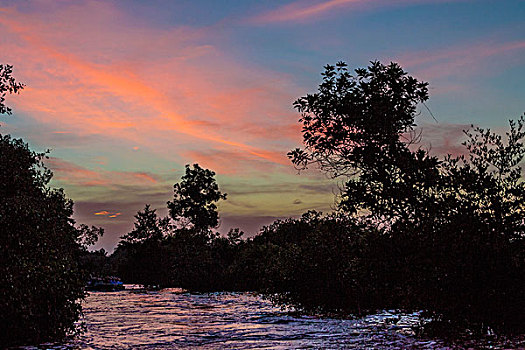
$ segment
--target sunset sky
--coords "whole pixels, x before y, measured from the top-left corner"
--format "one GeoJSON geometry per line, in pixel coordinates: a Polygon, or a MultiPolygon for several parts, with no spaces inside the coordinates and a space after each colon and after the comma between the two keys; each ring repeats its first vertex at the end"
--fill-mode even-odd
{"type": "Polygon", "coordinates": [[[215,171],[220,188],[229,195],[219,206],[222,232],[237,226],[251,234],[277,218],[299,215],[310,209],[330,211],[338,184],[316,171],[298,174],[285,155],[291,149],[301,145],[299,116],[292,108],[293,100],[317,89],[323,65],[344,59],[352,68],[364,66],[371,60],[397,61],[412,75],[431,84],[428,106],[437,121],[423,108],[417,122],[423,129],[424,141],[434,154],[458,153],[462,132],[471,123],[500,130],[525,111],[525,0],[335,0],[257,1],[253,0],[33,1],[0,1],[0,62],[14,65],[16,78],[27,85],[20,95],[7,97],[14,114],[0,117],[1,132],[24,138],[36,150],[51,149],[48,166],[55,171],[53,186],[62,187],[75,202],[76,221],[105,227],[106,234],[97,245],[111,251],[120,237],[132,228],[134,214],[148,203],[165,215],[166,202],[173,198],[172,188],[183,173],[185,164],[196,162],[215,171]]]}

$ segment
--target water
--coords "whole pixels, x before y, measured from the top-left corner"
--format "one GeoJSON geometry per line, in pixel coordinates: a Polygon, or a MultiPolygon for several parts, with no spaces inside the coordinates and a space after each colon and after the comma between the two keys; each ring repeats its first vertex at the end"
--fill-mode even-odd
{"type": "Polygon", "coordinates": [[[187,294],[171,288],[157,292],[149,292],[128,290],[110,293],[94,292],[89,294],[83,305],[86,332],[66,343],[58,344],[47,344],[26,349],[202,349],[416,349],[445,349],[449,348],[442,340],[416,339],[411,327],[419,322],[417,315],[383,313],[356,320],[332,319],[298,315],[272,306],[269,302],[251,294],[218,293],[212,294],[187,294]]]}

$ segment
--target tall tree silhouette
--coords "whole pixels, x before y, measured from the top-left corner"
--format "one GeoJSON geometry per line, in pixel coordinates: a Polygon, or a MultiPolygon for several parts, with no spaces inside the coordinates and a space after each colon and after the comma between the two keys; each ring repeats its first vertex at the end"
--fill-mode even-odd
{"type": "Polygon", "coordinates": [[[426,200],[420,196],[425,191],[420,188],[436,181],[438,160],[422,150],[413,153],[408,147],[418,139],[414,137],[407,138],[413,127],[418,104],[428,100],[427,83],[418,81],[409,75],[396,63],[385,65],[375,61],[366,68],[355,69],[355,76],[349,72],[345,63],[340,61],[336,66],[326,65],[318,92],[300,98],[293,104],[301,114],[302,131],[305,148],[292,150],[288,155],[296,167],[303,169],[314,163],[334,177],[345,176],[350,178],[344,187],[343,198],[340,205],[345,211],[354,213],[366,208],[378,218],[388,217],[393,219],[402,216],[420,216],[421,202],[426,200]]]}
{"type": "Polygon", "coordinates": [[[203,232],[207,230],[218,226],[219,220],[216,203],[217,201],[226,199],[226,194],[221,192],[215,179],[215,172],[210,170],[201,168],[198,164],[194,164],[192,169],[188,164],[185,168],[185,175],[182,176],[181,182],[174,185],[174,200],[168,202],[169,213],[171,217],[180,224],[184,226],[191,226],[198,232],[203,232]]]}
{"type": "Polygon", "coordinates": [[[35,342],[59,338],[75,328],[74,323],[78,318],[80,313],[79,299],[84,296],[84,276],[78,264],[78,258],[83,249],[79,242],[85,241],[81,233],[88,233],[89,229],[76,229],[71,218],[73,211],[73,202],[67,199],[61,189],[51,189],[47,186],[53,174],[43,164],[44,154],[32,152],[22,140],[13,139],[8,135],[1,135],[0,140],[0,271],[0,330],[3,339],[13,343],[24,342],[35,342]]]}

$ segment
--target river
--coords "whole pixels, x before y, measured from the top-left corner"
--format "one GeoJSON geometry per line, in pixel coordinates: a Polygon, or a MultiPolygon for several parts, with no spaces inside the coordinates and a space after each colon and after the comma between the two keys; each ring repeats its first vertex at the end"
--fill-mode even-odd
{"type": "MultiPolygon", "coordinates": [[[[173,289],[167,289],[156,292],[148,292],[137,290],[128,290],[110,293],[91,292],[83,302],[85,332],[65,343],[57,344],[46,344],[36,347],[25,347],[25,349],[210,349],[434,349],[449,349],[452,345],[440,340],[416,339],[411,327],[419,322],[416,314],[397,314],[386,312],[357,320],[322,318],[300,315],[274,307],[269,302],[249,293],[238,294],[234,293],[190,294],[173,289]]],[[[508,346],[495,346],[489,342],[482,345],[488,348],[508,348],[508,346]]]]}

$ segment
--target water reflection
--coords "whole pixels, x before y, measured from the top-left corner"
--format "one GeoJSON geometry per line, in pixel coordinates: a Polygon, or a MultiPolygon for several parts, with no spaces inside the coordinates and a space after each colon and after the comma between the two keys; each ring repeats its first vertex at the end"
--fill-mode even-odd
{"type": "Polygon", "coordinates": [[[166,289],[158,292],[126,291],[110,293],[94,292],[87,297],[84,304],[84,321],[87,331],[67,344],[50,344],[36,348],[55,349],[175,349],[179,348],[218,349],[341,349],[441,349],[448,348],[440,340],[418,340],[414,338],[411,326],[417,323],[417,315],[395,315],[387,313],[370,316],[361,320],[322,319],[314,317],[295,315],[275,307],[254,295],[225,293],[196,295],[183,293],[177,290],[166,289]]]}

